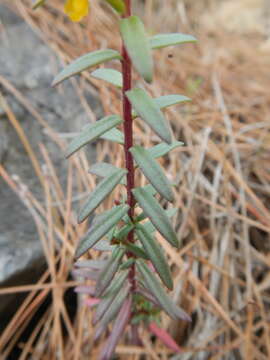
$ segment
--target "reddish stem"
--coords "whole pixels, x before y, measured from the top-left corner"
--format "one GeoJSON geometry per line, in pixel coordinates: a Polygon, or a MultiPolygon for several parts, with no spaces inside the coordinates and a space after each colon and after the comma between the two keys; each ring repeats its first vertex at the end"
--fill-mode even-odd
{"type": "MultiPolygon", "coordinates": [[[[132,85],[132,64],[125,47],[122,43],[122,64],[123,86],[122,94],[123,98],[123,107],[124,129],[124,141],[125,163],[127,171],[127,203],[130,207],[129,212],[129,216],[132,220],[134,216],[134,211],[135,201],[132,192],[133,187],[134,189],[134,164],[132,154],[128,151],[133,145],[133,129],[132,108],[130,103],[128,99],[125,95],[126,91],[130,90],[132,85]]],[[[135,274],[135,265],[133,265],[130,270],[129,275],[129,279],[132,286],[132,291],[134,291],[136,287],[135,274]]],[[[131,16],[131,0],[125,0],[126,12],[123,16],[124,18],[131,16]]],[[[134,234],[132,230],[128,236],[128,242],[134,242],[134,234]]]]}

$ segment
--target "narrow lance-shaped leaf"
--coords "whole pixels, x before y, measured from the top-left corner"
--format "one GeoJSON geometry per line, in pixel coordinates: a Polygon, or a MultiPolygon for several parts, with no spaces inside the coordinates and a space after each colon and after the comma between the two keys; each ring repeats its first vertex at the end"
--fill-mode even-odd
{"type": "Polygon", "coordinates": [[[131,243],[127,243],[126,246],[127,250],[136,256],[136,257],[141,258],[148,260],[149,258],[148,256],[142,248],[136,245],[131,243]]]}
{"type": "Polygon", "coordinates": [[[164,47],[186,43],[192,43],[197,41],[198,40],[194,37],[190,35],[179,33],[169,33],[167,34],[159,34],[154,36],[149,39],[151,48],[154,49],[164,48],[164,47]]]}
{"type": "Polygon", "coordinates": [[[159,136],[162,139],[167,143],[171,144],[171,133],[170,128],[163,114],[153,99],[147,94],[145,90],[138,88],[136,88],[126,92],[126,94],[133,107],[137,113],[159,136]]]}
{"type": "Polygon", "coordinates": [[[124,254],[124,250],[118,247],[116,255],[114,257],[112,256],[104,267],[104,268],[101,272],[96,284],[96,296],[98,297],[102,294],[104,290],[111,281],[112,280],[120,265],[121,260],[124,254]]]}
{"type": "Polygon", "coordinates": [[[135,263],[135,259],[133,258],[131,258],[129,259],[123,263],[121,264],[120,269],[123,270],[128,269],[135,263]]]}
{"type": "Polygon", "coordinates": [[[173,202],[173,195],[170,184],[163,172],[162,168],[160,166],[155,160],[149,153],[148,151],[143,148],[139,146],[135,146],[129,149],[132,154],[136,162],[139,166],[143,173],[155,189],[165,198],[169,201],[173,202]]]}
{"type": "Polygon", "coordinates": [[[191,321],[189,315],[183,310],[175,305],[170,298],[166,293],[157,279],[153,273],[148,267],[142,260],[137,260],[136,262],[138,270],[142,276],[144,281],[147,286],[147,288],[155,297],[158,301],[161,307],[167,312],[169,316],[175,319],[182,319],[187,321],[191,321]]]}
{"type": "Polygon", "coordinates": [[[110,175],[104,179],[99,183],[86,202],[80,212],[78,218],[78,223],[80,223],[84,221],[101,203],[112,191],[120,182],[120,181],[127,172],[126,170],[122,169],[117,169],[110,175]]]}
{"type": "Polygon", "coordinates": [[[119,220],[128,212],[129,206],[127,205],[119,205],[109,210],[104,212],[103,214],[96,216],[96,220],[90,229],[90,230],[81,240],[76,251],[75,257],[78,258],[84,254],[88,250],[96,244],[119,220]]]}
{"type": "Polygon", "coordinates": [[[156,145],[152,147],[147,149],[147,151],[153,158],[157,158],[161,157],[165,155],[176,148],[181,146],[185,143],[178,141],[174,141],[169,145],[165,143],[161,143],[156,145]]]}
{"type": "Polygon", "coordinates": [[[119,88],[122,88],[123,84],[123,80],[122,75],[119,71],[113,69],[103,68],[102,69],[98,69],[91,73],[91,76],[95,77],[95,78],[103,80],[110,83],[119,88]]]}
{"type": "Polygon", "coordinates": [[[119,144],[122,145],[124,144],[124,135],[121,131],[116,128],[113,128],[111,129],[100,136],[100,138],[105,139],[103,140],[108,140],[119,144]]]}
{"type": "Polygon", "coordinates": [[[125,4],[123,0],[105,0],[106,2],[110,4],[112,8],[118,12],[120,14],[121,14],[125,13],[126,9],[126,8],[125,4]]]}
{"type": "Polygon", "coordinates": [[[148,216],[155,227],[163,236],[166,240],[174,246],[177,247],[179,246],[177,237],[175,232],[173,229],[169,219],[164,210],[159,204],[155,198],[150,195],[142,188],[137,188],[132,191],[134,196],[145,213],[148,216]]]}
{"type": "Polygon", "coordinates": [[[164,255],[163,255],[161,247],[159,245],[152,236],[152,235],[148,233],[142,225],[137,224],[135,230],[138,237],[150,259],[153,265],[164,284],[171,290],[173,289],[173,282],[171,276],[170,270],[164,255]]]}
{"type": "MultiPolygon", "coordinates": [[[[159,108],[159,109],[163,109],[169,107],[173,105],[179,104],[183,102],[191,101],[191,99],[183,95],[174,94],[170,94],[170,95],[161,96],[153,99],[156,104],[159,108]]],[[[133,109],[132,114],[133,118],[135,118],[138,116],[136,112],[133,109]]]]}
{"type": "Polygon", "coordinates": [[[113,279],[110,285],[108,286],[103,295],[104,297],[109,296],[114,293],[118,293],[119,291],[122,287],[129,273],[128,271],[121,271],[119,275],[113,279]]]}
{"type": "Polygon", "coordinates": [[[114,238],[115,238],[121,241],[123,241],[126,237],[127,239],[128,234],[133,230],[134,226],[133,224],[128,224],[124,226],[116,232],[115,231],[114,238]]]}
{"type": "Polygon", "coordinates": [[[115,293],[109,296],[102,299],[98,305],[94,314],[92,322],[93,325],[96,325],[99,320],[100,320],[107,310],[113,301],[117,294],[115,293]]]}
{"type": "Polygon", "coordinates": [[[113,320],[117,313],[119,309],[120,308],[127,297],[130,290],[130,284],[128,284],[123,288],[120,290],[116,296],[110,306],[107,310],[103,316],[100,321],[100,324],[105,325],[107,325],[113,320]]]}
{"type": "MultiPolygon", "coordinates": [[[[147,232],[151,233],[156,231],[156,229],[154,225],[153,225],[151,221],[148,221],[141,225],[146,229],[147,232]]],[[[177,213],[178,209],[176,208],[171,208],[166,210],[165,211],[165,212],[169,219],[170,218],[172,217],[177,213]]],[[[145,213],[142,213],[134,220],[139,221],[145,220],[144,219],[148,216],[145,213]]]]}
{"type": "Polygon", "coordinates": [[[93,141],[94,141],[107,131],[113,128],[119,124],[123,121],[122,118],[117,115],[111,115],[103,118],[92,124],[87,125],[79,135],[75,137],[71,143],[69,145],[67,150],[66,157],[69,157],[85,145],[93,141]]]}
{"type": "Polygon", "coordinates": [[[51,86],[55,86],[63,81],[68,78],[92,67],[113,59],[121,59],[121,55],[117,51],[110,49],[104,50],[98,50],[84,55],[78,58],[63,69],[55,78],[51,86]]]}
{"type": "Polygon", "coordinates": [[[125,46],[135,68],[146,81],[150,83],[152,80],[153,64],[151,50],[148,38],[146,36],[144,26],[139,17],[135,16],[131,16],[128,18],[122,19],[120,22],[120,30],[125,46]]]}
{"type": "Polygon", "coordinates": [[[121,309],[117,317],[113,327],[109,338],[107,342],[103,348],[101,355],[100,360],[109,360],[112,358],[115,348],[129,321],[131,315],[131,311],[132,301],[131,297],[129,296],[126,300],[121,309]]]}
{"type": "Polygon", "coordinates": [[[128,275],[128,271],[122,271],[120,275],[116,278],[113,279],[113,280],[105,292],[102,300],[98,306],[95,312],[93,320],[93,324],[96,324],[103,316],[108,309],[112,302],[115,298],[124,284],[125,280],[126,280],[128,275]]]}
{"type": "MultiPolygon", "coordinates": [[[[111,164],[103,162],[102,162],[94,164],[90,167],[89,172],[90,173],[103,178],[109,176],[115,171],[120,169],[111,164]]],[[[120,181],[121,184],[126,184],[126,180],[122,178],[120,181]]]]}
{"type": "MultiPolygon", "coordinates": [[[[105,240],[101,240],[93,246],[94,249],[101,252],[109,252],[113,251],[114,247],[115,247],[114,245],[110,245],[109,241],[105,240]]],[[[110,229],[109,233],[111,231],[110,229]]]]}

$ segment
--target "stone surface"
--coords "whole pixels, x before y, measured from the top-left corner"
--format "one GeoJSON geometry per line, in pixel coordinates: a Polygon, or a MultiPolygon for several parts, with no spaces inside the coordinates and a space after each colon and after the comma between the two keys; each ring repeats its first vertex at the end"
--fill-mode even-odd
{"type": "MultiPolygon", "coordinates": [[[[57,61],[53,53],[32,31],[29,27],[2,5],[0,5],[0,21],[4,26],[5,31],[0,31],[0,75],[10,81],[31,103],[35,108],[57,132],[69,132],[77,131],[88,122],[86,115],[71,84],[67,81],[62,87],[62,91],[50,87],[57,61]]],[[[0,177],[0,287],[34,283],[43,269],[45,262],[42,249],[33,219],[20,200],[0,177]]],[[[41,190],[40,185],[17,134],[7,118],[0,104],[0,162],[10,174],[17,174],[36,196],[40,197],[41,190]]],[[[40,125],[19,103],[7,90],[0,86],[0,90],[23,128],[39,160],[41,160],[39,149],[39,143],[43,143],[48,150],[60,174],[60,178],[64,182],[67,163],[58,148],[44,132],[40,125]]],[[[1,296],[0,309],[1,327],[9,319],[9,313],[14,313],[17,302],[17,298],[13,296],[1,296]]],[[[96,113],[100,111],[97,101],[92,98],[88,98],[89,104],[96,113]]]]}

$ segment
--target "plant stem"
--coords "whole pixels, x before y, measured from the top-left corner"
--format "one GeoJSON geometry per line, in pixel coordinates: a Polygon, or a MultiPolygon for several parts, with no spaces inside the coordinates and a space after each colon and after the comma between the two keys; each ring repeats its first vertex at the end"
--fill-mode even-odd
{"type": "MultiPolygon", "coordinates": [[[[124,44],[122,44],[122,64],[123,86],[122,94],[123,100],[124,133],[124,141],[125,163],[127,171],[127,203],[130,207],[129,212],[129,216],[132,220],[134,216],[134,211],[135,201],[132,192],[133,187],[134,189],[134,164],[132,154],[128,151],[133,145],[133,129],[132,108],[130,103],[127,97],[126,98],[125,92],[131,89],[132,83],[132,65],[124,44]]],[[[135,274],[135,264],[130,268],[129,278],[132,288],[131,290],[134,291],[136,287],[135,274]]],[[[126,12],[122,17],[129,17],[131,14],[131,0],[125,0],[126,12]]],[[[128,242],[134,242],[134,233],[132,230],[127,237],[128,242]]]]}

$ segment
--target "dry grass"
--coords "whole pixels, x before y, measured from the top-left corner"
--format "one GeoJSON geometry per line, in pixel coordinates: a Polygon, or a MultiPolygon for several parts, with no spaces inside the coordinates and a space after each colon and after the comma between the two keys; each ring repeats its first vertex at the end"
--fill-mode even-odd
{"type": "MultiPolygon", "coordinates": [[[[168,176],[177,181],[175,206],[181,208],[175,222],[183,246],[178,253],[157,235],[168,256],[174,275],[175,290],[172,297],[193,316],[193,323],[173,322],[164,316],[163,326],[169,329],[184,351],[178,359],[214,360],[227,359],[266,360],[270,358],[269,317],[268,313],[270,297],[269,245],[270,221],[269,201],[270,189],[270,124],[269,119],[270,91],[269,54],[260,50],[263,43],[262,36],[256,33],[245,35],[228,32],[221,28],[209,29],[199,17],[202,7],[169,0],[165,2],[148,0],[144,13],[148,28],[154,31],[180,31],[195,34],[199,40],[198,45],[187,45],[180,48],[164,49],[155,53],[156,65],[155,83],[147,88],[155,96],[173,93],[190,95],[194,101],[190,104],[168,109],[166,113],[172,124],[176,138],[184,141],[186,145],[172,153],[162,164],[166,167],[168,176]]],[[[0,341],[0,352],[5,360],[20,335],[50,291],[52,295],[51,305],[33,329],[32,334],[26,343],[20,344],[23,350],[20,359],[95,359],[104,339],[100,343],[92,344],[91,310],[82,303],[73,323],[69,319],[64,301],[65,288],[74,286],[74,281],[67,281],[72,266],[74,247],[85,230],[85,225],[76,226],[72,203],[81,199],[95,184],[95,179],[85,172],[89,166],[83,151],[69,161],[66,189],[59,182],[57,173],[44,146],[40,148],[46,167],[38,163],[27,139],[10,108],[5,104],[6,112],[28,153],[44,191],[44,204],[38,201],[20,179],[13,178],[0,166],[0,173],[33,215],[49,266],[37,284],[0,290],[0,294],[23,291],[29,294],[2,335],[0,341]],[[65,336],[61,322],[67,331],[65,336]]],[[[48,7],[32,13],[24,2],[18,2],[15,9],[57,54],[64,63],[87,51],[103,47],[119,48],[117,35],[112,35],[116,28],[115,18],[101,9],[100,5],[93,3],[91,16],[85,27],[67,22],[61,14],[61,1],[50,1],[48,7]]],[[[105,114],[119,111],[119,92],[93,79],[86,72],[80,81],[71,80],[92,122],[96,117],[86,103],[84,96],[87,91],[100,93],[105,114]]],[[[127,338],[116,348],[120,359],[140,359],[143,354],[148,359],[168,359],[171,353],[158,342],[152,343],[149,334],[142,329],[143,347],[128,346],[127,338]]],[[[25,98],[4,79],[0,78],[1,82],[47,130],[47,134],[64,150],[65,142],[31,106],[25,98]]],[[[123,165],[118,146],[103,142],[97,146],[99,162],[107,156],[119,166],[123,165]]],[[[142,144],[149,146],[159,140],[139,121],[135,121],[136,139],[142,144]]],[[[112,195],[105,205],[109,207],[113,200],[112,195]]],[[[96,254],[93,250],[90,255],[95,258],[96,254]]]]}

